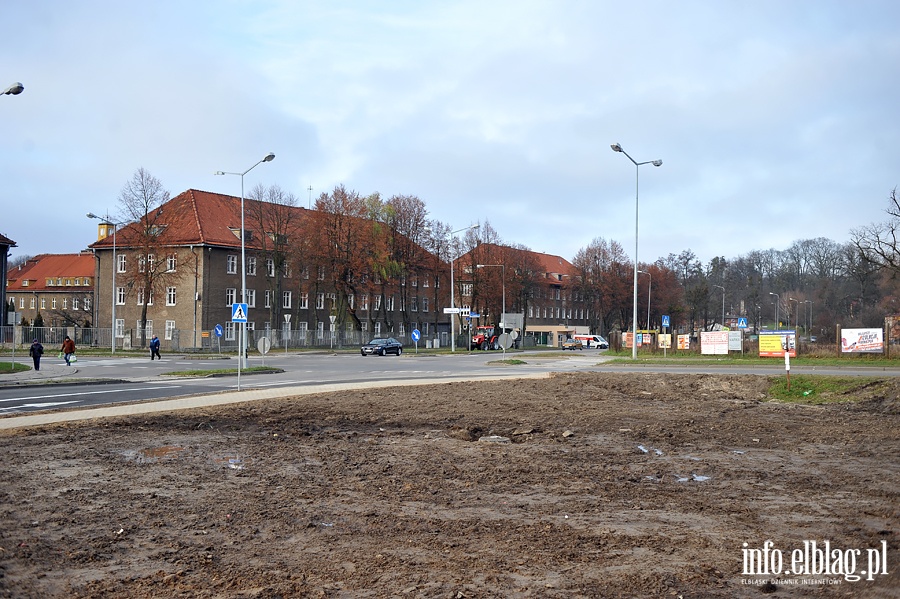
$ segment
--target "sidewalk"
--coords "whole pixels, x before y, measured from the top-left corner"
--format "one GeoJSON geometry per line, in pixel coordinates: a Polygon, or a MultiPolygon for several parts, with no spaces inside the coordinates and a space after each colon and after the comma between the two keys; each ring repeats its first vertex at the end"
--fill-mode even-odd
{"type": "Polygon", "coordinates": [[[29,384],[38,384],[62,380],[78,372],[77,363],[71,366],[67,366],[63,363],[59,363],[54,360],[42,360],[40,371],[30,370],[16,373],[0,375],[0,387],[6,387],[29,384]]]}

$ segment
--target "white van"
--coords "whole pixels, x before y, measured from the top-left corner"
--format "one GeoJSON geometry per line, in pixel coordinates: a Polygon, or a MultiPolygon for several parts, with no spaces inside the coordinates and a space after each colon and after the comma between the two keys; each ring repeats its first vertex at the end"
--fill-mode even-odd
{"type": "Polygon", "coordinates": [[[609,344],[601,335],[583,335],[575,334],[573,338],[581,341],[584,347],[588,348],[609,349],[609,344]]]}

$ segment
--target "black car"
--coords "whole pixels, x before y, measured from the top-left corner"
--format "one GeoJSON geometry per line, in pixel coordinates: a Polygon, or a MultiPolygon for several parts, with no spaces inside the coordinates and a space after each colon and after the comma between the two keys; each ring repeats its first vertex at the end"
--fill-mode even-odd
{"type": "Polygon", "coordinates": [[[374,354],[382,356],[392,353],[398,356],[402,355],[402,343],[393,338],[376,338],[361,347],[360,351],[363,356],[374,354]]]}

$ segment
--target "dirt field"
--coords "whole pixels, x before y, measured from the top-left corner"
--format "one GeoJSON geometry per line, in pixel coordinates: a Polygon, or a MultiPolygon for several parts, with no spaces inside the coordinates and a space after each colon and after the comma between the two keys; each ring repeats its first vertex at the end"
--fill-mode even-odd
{"type": "Polygon", "coordinates": [[[520,382],[460,383],[301,397],[178,413],[55,426],[0,435],[0,597],[429,597],[452,598],[513,597],[900,597],[900,484],[900,380],[851,402],[812,407],[765,402],[766,378],[753,376],[573,374],[520,382]],[[759,557],[782,575],[761,575],[748,556],[759,557]],[[825,555],[832,575],[815,574],[825,555]]]}

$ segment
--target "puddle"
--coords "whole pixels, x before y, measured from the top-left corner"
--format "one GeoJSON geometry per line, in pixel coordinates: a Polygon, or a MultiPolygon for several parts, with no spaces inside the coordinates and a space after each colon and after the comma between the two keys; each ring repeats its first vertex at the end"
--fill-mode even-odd
{"type": "Polygon", "coordinates": [[[186,447],[171,445],[148,448],[135,451],[136,450],[125,451],[123,455],[128,459],[134,460],[139,463],[153,463],[163,460],[169,460],[178,458],[186,447]]]}
{"type": "Polygon", "coordinates": [[[688,481],[704,482],[710,480],[711,477],[702,475],[692,474],[688,477],[679,475],[675,475],[677,482],[690,482],[688,481]]]}
{"type": "MultiPolygon", "coordinates": [[[[643,445],[638,445],[637,448],[643,453],[647,454],[651,451],[649,449],[643,445]]],[[[652,448],[653,453],[658,456],[662,456],[664,454],[663,453],[660,449],[652,448]]]]}

